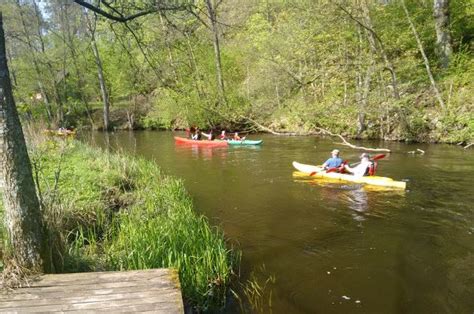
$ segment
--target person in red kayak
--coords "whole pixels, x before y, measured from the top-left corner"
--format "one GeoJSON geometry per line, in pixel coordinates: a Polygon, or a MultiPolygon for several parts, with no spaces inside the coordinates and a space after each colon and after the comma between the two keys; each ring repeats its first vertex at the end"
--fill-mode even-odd
{"type": "Polygon", "coordinates": [[[344,169],[348,172],[352,174],[356,177],[360,177],[368,175],[373,175],[371,169],[372,168],[374,167],[374,163],[370,160],[370,155],[367,153],[363,153],[360,157],[361,161],[360,162],[357,166],[353,167],[351,167],[347,165],[344,166],[344,169]]]}
{"type": "Polygon", "coordinates": [[[186,129],[185,132],[186,130],[186,137],[192,139],[196,132],[196,128],[194,126],[190,126],[192,127],[186,129]]]}
{"type": "Polygon", "coordinates": [[[209,140],[214,140],[215,138],[214,130],[212,129],[208,132],[210,133],[206,133],[202,132],[202,135],[208,139],[209,140]]]}
{"type": "Polygon", "coordinates": [[[342,165],[343,161],[339,156],[340,152],[338,149],[334,149],[331,153],[331,157],[322,164],[322,168],[326,170],[340,167],[342,165]]]}
{"type": "Polygon", "coordinates": [[[201,130],[198,128],[197,127],[194,133],[191,138],[193,140],[201,140],[202,137],[201,130]]]}
{"type": "Polygon", "coordinates": [[[219,138],[221,140],[227,140],[227,138],[226,131],[224,130],[222,130],[220,135],[219,138]]]}

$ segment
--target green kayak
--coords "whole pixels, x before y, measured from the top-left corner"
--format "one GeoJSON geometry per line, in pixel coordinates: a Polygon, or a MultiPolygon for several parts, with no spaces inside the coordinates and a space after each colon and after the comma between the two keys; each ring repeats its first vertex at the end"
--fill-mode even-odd
{"type": "Polygon", "coordinates": [[[231,145],[261,145],[263,142],[263,140],[245,140],[241,141],[237,140],[227,140],[228,144],[231,145]]]}

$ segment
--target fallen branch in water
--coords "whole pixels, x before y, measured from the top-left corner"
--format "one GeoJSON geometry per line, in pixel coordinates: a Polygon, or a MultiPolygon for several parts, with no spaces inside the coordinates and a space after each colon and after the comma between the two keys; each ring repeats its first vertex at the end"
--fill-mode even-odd
{"type": "Polygon", "coordinates": [[[418,153],[422,155],[425,154],[425,151],[417,148],[415,151],[409,151],[408,154],[416,154],[418,153]]]}
{"type": "Polygon", "coordinates": [[[264,131],[270,133],[274,135],[283,136],[301,136],[314,135],[318,135],[322,133],[320,132],[278,132],[270,128],[264,126],[252,119],[244,116],[240,116],[244,119],[250,122],[256,126],[256,127],[262,131],[264,131]]]}
{"type": "Polygon", "coordinates": [[[342,141],[342,143],[337,143],[335,144],[343,145],[347,146],[351,148],[360,150],[376,152],[391,152],[391,150],[386,148],[368,148],[360,146],[357,146],[348,142],[342,135],[333,133],[327,130],[317,127],[316,128],[322,133],[327,134],[332,136],[339,137],[342,141]]]}
{"type": "Polygon", "coordinates": [[[464,145],[464,149],[466,149],[474,145],[474,142],[469,144],[465,146],[464,145]]]}
{"type": "Polygon", "coordinates": [[[247,117],[241,116],[242,118],[247,120],[252,123],[256,126],[261,130],[275,135],[284,136],[291,136],[314,135],[327,134],[329,135],[339,137],[343,143],[336,143],[336,144],[348,146],[354,149],[376,152],[391,152],[391,150],[386,148],[368,148],[354,145],[348,142],[343,136],[339,134],[335,134],[329,131],[318,127],[314,127],[320,132],[279,132],[275,131],[270,128],[264,126],[252,119],[247,117]]]}

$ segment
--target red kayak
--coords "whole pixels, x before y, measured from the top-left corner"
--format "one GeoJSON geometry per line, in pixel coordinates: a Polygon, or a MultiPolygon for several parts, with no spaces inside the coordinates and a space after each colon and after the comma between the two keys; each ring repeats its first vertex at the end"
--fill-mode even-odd
{"type": "Polygon", "coordinates": [[[195,145],[199,146],[208,147],[225,147],[229,144],[225,141],[220,141],[200,140],[193,140],[185,138],[175,136],[174,138],[177,145],[178,144],[195,145]]]}

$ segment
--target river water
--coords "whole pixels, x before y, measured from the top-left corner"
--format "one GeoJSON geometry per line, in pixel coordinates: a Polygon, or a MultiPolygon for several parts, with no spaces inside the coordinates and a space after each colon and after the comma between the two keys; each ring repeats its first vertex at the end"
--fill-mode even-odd
{"type": "Polygon", "coordinates": [[[280,137],[268,135],[254,135],[249,137],[265,140],[261,147],[235,147],[210,149],[175,145],[173,136],[180,133],[143,131],[113,133],[107,139],[103,133],[92,133],[85,139],[98,146],[118,149],[153,160],[168,174],[182,178],[199,211],[207,216],[213,224],[221,227],[228,238],[243,251],[242,268],[243,282],[253,273],[263,286],[265,280],[273,277],[264,290],[264,312],[283,313],[474,313],[474,151],[448,145],[407,144],[383,142],[359,142],[365,146],[383,146],[394,151],[379,162],[378,174],[407,182],[407,191],[383,191],[366,188],[356,184],[332,183],[315,180],[303,181],[293,178],[292,161],[315,164],[324,162],[333,148],[340,148],[343,158],[356,162],[359,152],[334,144],[331,138],[324,139],[313,137],[280,137]],[[415,155],[407,153],[419,148],[425,151],[424,155],[415,155]]]}

